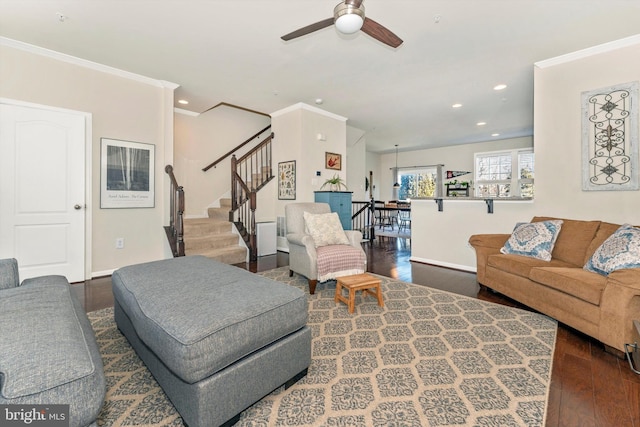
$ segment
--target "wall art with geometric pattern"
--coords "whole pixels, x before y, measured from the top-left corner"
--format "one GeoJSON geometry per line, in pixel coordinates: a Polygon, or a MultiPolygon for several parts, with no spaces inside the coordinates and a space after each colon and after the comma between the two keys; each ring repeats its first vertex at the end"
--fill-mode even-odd
{"type": "Polygon", "coordinates": [[[639,190],[638,164],[638,81],[611,87],[582,92],[582,187],[584,191],[639,190]]]}

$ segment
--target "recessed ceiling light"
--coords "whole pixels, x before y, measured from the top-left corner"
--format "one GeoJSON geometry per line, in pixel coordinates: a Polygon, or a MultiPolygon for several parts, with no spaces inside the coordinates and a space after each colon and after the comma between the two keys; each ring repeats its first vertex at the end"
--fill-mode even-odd
{"type": "Polygon", "coordinates": [[[492,133],[491,135],[492,137],[496,137],[500,135],[499,133],[492,133]]]}
{"type": "Polygon", "coordinates": [[[318,98],[316,99],[315,100],[315,104],[319,105],[323,104],[323,100],[322,98],[318,98]]]}
{"type": "Polygon", "coordinates": [[[178,103],[184,105],[190,104],[189,103],[189,101],[182,99],[178,100],[178,103]]]}
{"type": "Polygon", "coordinates": [[[508,86],[505,84],[501,84],[494,86],[493,90],[499,91],[504,89],[508,86]]]}
{"type": "Polygon", "coordinates": [[[477,122],[476,125],[479,126],[483,126],[487,124],[486,122],[477,122]]]}
{"type": "Polygon", "coordinates": [[[452,108],[461,108],[462,106],[462,104],[458,103],[456,103],[452,105],[452,108]]]}

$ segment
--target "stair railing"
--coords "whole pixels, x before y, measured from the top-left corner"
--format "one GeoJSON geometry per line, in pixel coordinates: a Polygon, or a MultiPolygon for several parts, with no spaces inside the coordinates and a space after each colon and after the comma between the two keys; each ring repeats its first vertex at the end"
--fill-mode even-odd
{"type": "Polygon", "coordinates": [[[184,237],[184,213],[185,207],[183,187],[178,185],[177,181],[173,172],[173,166],[167,165],[164,171],[169,175],[170,181],[170,225],[164,227],[167,235],[172,252],[174,257],[185,256],[184,237]]]}
{"type": "Polygon", "coordinates": [[[273,132],[266,139],[240,158],[236,158],[235,153],[231,159],[231,209],[229,213],[229,221],[233,222],[249,247],[250,260],[257,260],[257,240],[256,235],[255,212],[257,208],[257,192],[274,178],[272,166],[272,146],[273,132]]]}
{"type": "Polygon", "coordinates": [[[352,201],[352,229],[361,231],[363,235],[363,239],[372,242],[375,238],[374,201],[352,201]]]}
{"type": "Polygon", "coordinates": [[[243,147],[248,144],[269,129],[272,125],[269,125],[263,129],[252,136],[231,150],[226,153],[204,168],[202,170],[205,172],[214,167],[228,157],[236,152],[243,147]]]}

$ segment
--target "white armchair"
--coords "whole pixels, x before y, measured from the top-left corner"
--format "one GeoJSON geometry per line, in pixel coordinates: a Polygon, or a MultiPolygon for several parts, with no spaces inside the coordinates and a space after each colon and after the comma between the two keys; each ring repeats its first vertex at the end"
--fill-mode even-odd
{"type": "Polygon", "coordinates": [[[290,277],[294,272],[304,276],[308,279],[310,294],[314,294],[317,282],[329,280],[345,275],[362,273],[366,271],[366,256],[361,246],[362,232],[353,230],[343,230],[348,240],[349,245],[330,245],[320,248],[316,248],[316,243],[311,235],[306,232],[304,213],[315,214],[326,214],[331,213],[329,205],[325,203],[293,203],[285,206],[285,212],[287,231],[287,239],[289,246],[289,259],[290,277]],[[333,256],[340,254],[337,258],[353,260],[350,265],[341,264],[336,262],[330,265],[337,267],[329,272],[325,271],[327,263],[323,264],[322,274],[319,273],[318,264],[318,252],[320,252],[321,262],[325,253],[331,252],[333,256]]]}

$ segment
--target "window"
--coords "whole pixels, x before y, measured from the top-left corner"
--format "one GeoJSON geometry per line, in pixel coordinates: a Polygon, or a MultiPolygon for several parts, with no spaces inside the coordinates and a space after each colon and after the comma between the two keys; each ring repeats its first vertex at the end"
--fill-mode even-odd
{"type": "Polygon", "coordinates": [[[478,153],[474,154],[475,174],[475,196],[480,197],[534,197],[534,154],[532,148],[506,151],[478,153]],[[516,173],[512,173],[515,169],[516,173]]]}
{"type": "Polygon", "coordinates": [[[398,182],[400,185],[398,196],[399,200],[404,200],[421,197],[434,197],[436,190],[437,167],[431,167],[412,169],[398,169],[398,182]]]}

